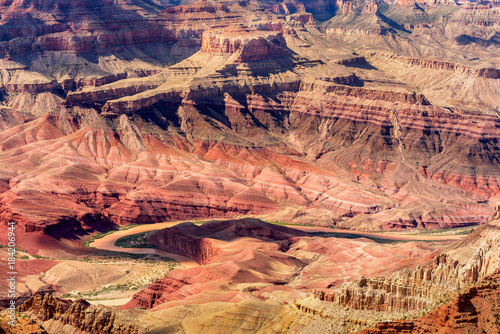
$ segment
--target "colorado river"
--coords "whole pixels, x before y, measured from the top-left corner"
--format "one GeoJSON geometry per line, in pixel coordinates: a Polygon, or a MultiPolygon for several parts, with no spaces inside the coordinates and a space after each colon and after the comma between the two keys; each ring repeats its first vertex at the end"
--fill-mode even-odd
{"type": "MultiPolygon", "coordinates": [[[[130,235],[149,231],[162,229],[173,226],[181,222],[164,222],[166,223],[161,223],[140,225],[127,230],[117,231],[95,240],[88,246],[103,250],[122,252],[134,254],[156,254],[161,256],[170,258],[178,262],[186,268],[191,268],[199,266],[197,262],[187,257],[150,248],[126,248],[115,246],[115,242],[122,237],[130,235]]],[[[131,300],[131,298],[122,298],[118,299],[113,299],[89,301],[90,303],[95,305],[116,306],[120,306],[125,304],[131,300]]]]}
{"type": "Polygon", "coordinates": [[[94,240],[89,246],[95,248],[104,250],[122,252],[136,254],[156,254],[161,256],[170,258],[178,262],[186,268],[191,268],[199,266],[197,262],[187,257],[150,248],[126,248],[115,246],[115,242],[122,237],[149,231],[162,229],[176,225],[182,222],[165,222],[161,223],[140,225],[127,230],[117,231],[98,239],[94,240]]]}
{"type": "MultiPolygon", "coordinates": [[[[190,258],[175,254],[149,248],[124,248],[115,246],[115,242],[120,238],[135,234],[154,230],[158,230],[173,226],[182,222],[177,221],[175,222],[168,222],[140,225],[130,229],[118,231],[105,236],[92,242],[89,246],[99,249],[113,251],[123,252],[135,254],[156,254],[173,259],[179,262],[187,268],[197,267],[199,264],[190,258]]],[[[324,227],[301,226],[293,225],[285,225],[288,227],[300,230],[306,232],[314,232],[343,234],[356,235],[360,237],[365,237],[383,239],[398,241],[451,241],[460,240],[468,235],[425,235],[411,234],[393,233],[389,232],[385,233],[379,233],[361,232],[346,230],[332,229],[324,227]]]]}
{"type": "Polygon", "coordinates": [[[379,233],[367,232],[363,232],[352,230],[331,229],[325,227],[303,226],[295,226],[287,225],[288,227],[295,228],[302,231],[306,232],[315,233],[334,233],[340,235],[342,234],[359,236],[360,238],[365,237],[370,238],[383,239],[395,241],[442,241],[455,241],[460,240],[467,236],[467,234],[445,235],[431,235],[407,234],[399,232],[387,232],[379,233]]]}

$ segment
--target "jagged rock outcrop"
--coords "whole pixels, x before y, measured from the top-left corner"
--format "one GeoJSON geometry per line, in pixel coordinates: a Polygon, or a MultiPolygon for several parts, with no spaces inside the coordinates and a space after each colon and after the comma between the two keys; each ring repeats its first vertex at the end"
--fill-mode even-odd
{"type": "Polygon", "coordinates": [[[457,333],[493,333],[497,331],[499,326],[498,319],[500,296],[500,286],[498,282],[499,274],[497,273],[487,277],[464,292],[460,293],[449,302],[437,308],[428,314],[414,320],[406,320],[388,321],[380,323],[373,327],[359,332],[361,334],[398,333],[434,333],[438,332],[457,333]]]}
{"type": "Polygon", "coordinates": [[[311,292],[313,297],[322,301],[330,302],[334,302],[335,300],[335,293],[319,290],[312,290],[312,292],[311,292]]]}
{"type": "Polygon", "coordinates": [[[498,270],[500,263],[500,255],[496,247],[500,239],[498,232],[499,221],[494,221],[474,231],[469,237],[447,253],[441,254],[434,258],[431,264],[411,270],[407,269],[398,272],[388,277],[361,278],[353,282],[344,284],[341,290],[336,296],[336,302],[340,305],[356,309],[395,312],[406,312],[412,310],[420,310],[430,306],[435,303],[439,296],[470,286],[498,270]],[[470,245],[474,245],[475,252],[470,254],[470,245]]]}
{"type": "Polygon", "coordinates": [[[80,333],[126,334],[135,334],[148,333],[147,326],[133,321],[142,315],[141,311],[130,312],[118,311],[110,307],[100,305],[96,306],[90,304],[84,300],[77,300],[73,302],[53,297],[48,294],[43,295],[35,295],[18,308],[18,312],[22,312],[39,321],[41,325],[49,333],[60,333],[64,330],[68,330],[68,327],[80,333]]]}
{"type": "Polygon", "coordinates": [[[500,203],[496,203],[495,206],[492,216],[492,220],[496,220],[500,219],[500,203]]]}
{"type": "Polygon", "coordinates": [[[158,20],[164,20],[166,25],[178,24],[184,26],[193,26],[191,27],[198,31],[201,29],[200,24],[215,25],[220,24],[220,20],[237,21],[241,18],[240,14],[231,11],[226,4],[206,1],[202,0],[193,4],[170,7],[165,9],[158,14],[158,20]]]}
{"type": "MultiPolygon", "coordinates": [[[[28,312],[35,315],[39,320],[45,321],[53,318],[58,317],[67,311],[70,307],[72,303],[67,300],[62,300],[55,298],[49,294],[37,294],[33,296],[23,304],[16,309],[20,312],[28,312]]],[[[88,306],[89,304],[84,301],[80,301],[88,306]]]]}

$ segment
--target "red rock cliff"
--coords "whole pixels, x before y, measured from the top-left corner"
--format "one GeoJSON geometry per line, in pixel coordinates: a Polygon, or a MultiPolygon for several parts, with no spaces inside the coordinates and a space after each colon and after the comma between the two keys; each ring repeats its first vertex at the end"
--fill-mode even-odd
{"type": "Polygon", "coordinates": [[[281,32],[263,31],[235,26],[228,26],[228,27],[208,29],[203,34],[201,51],[213,54],[239,54],[237,62],[254,61],[287,55],[290,53],[283,47],[286,47],[286,42],[281,32]]]}
{"type": "Polygon", "coordinates": [[[196,237],[196,236],[184,233],[182,226],[164,229],[155,233],[149,237],[149,241],[162,250],[173,253],[182,255],[190,258],[201,264],[205,264],[209,262],[211,258],[217,254],[218,250],[217,248],[213,247],[212,243],[209,239],[196,237]]]}

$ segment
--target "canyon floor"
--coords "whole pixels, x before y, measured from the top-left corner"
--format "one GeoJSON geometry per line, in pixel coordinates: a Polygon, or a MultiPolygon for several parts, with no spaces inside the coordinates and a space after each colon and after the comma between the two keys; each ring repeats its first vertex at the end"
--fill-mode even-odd
{"type": "MultiPolygon", "coordinates": [[[[118,239],[128,236],[152,232],[179,224],[180,222],[156,223],[155,224],[141,225],[102,236],[88,243],[88,247],[93,248],[86,254],[82,254],[72,259],[67,259],[33,256],[25,252],[18,253],[18,267],[20,280],[17,292],[19,296],[29,296],[34,293],[51,292],[56,296],[75,299],[82,298],[92,303],[111,306],[122,305],[129,301],[135,293],[154,281],[161,278],[169,271],[175,268],[192,268],[200,266],[196,261],[188,257],[151,248],[142,248],[141,243],[137,243],[129,248],[115,245],[118,239]],[[171,259],[171,263],[166,263],[167,259],[171,259]]],[[[328,228],[292,225],[291,228],[324,238],[337,238],[344,244],[355,238],[361,249],[379,246],[385,251],[399,245],[422,250],[416,255],[421,255],[438,250],[464,237],[470,229],[447,230],[435,231],[431,234],[427,233],[410,234],[402,232],[393,232],[373,233],[339,230],[328,228]]],[[[7,262],[7,250],[0,250],[1,254],[0,261],[7,262]]],[[[364,259],[359,264],[353,263],[349,265],[363,267],[364,259]]],[[[347,280],[353,273],[345,273],[347,280]]],[[[392,271],[390,267],[383,266],[388,272],[392,271]]],[[[401,255],[396,259],[401,260],[405,257],[401,255]]]]}
{"type": "MultiPolygon", "coordinates": [[[[477,312],[466,306],[459,306],[456,312],[468,312],[458,324],[440,318],[443,307],[455,310],[454,306],[441,306],[461,302],[462,294],[478,299],[475,286],[480,285],[478,289],[495,293],[495,278],[500,262],[498,220],[471,231],[437,231],[433,233],[407,234],[390,232],[374,233],[335,230],[321,227],[275,225],[253,218],[234,220],[216,220],[196,223],[182,222],[153,224],[114,232],[92,242],[89,247],[99,247],[98,252],[110,252],[117,241],[132,244],[137,248],[123,248],[123,251],[148,251],[148,256],[159,256],[153,252],[164,251],[191,258],[187,265],[150,259],[132,260],[122,256],[87,256],[79,261],[34,259],[25,261],[41,261],[37,270],[27,273],[23,280],[28,288],[35,277],[56,289],[49,294],[41,290],[18,309],[50,333],[97,332],[122,333],[225,333],[230,325],[237,333],[270,331],[288,333],[334,332],[339,333],[350,332],[377,325],[371,333],[398,331],[414,332],[418,327],[432,333],[438,328],[471,330],[477,312]],[[424,315],[423,321],[387,322],[392,319],[416,319],[424,315]],[[145,244],[156,249],[141,248],[145,244]],[[78,268],[69,272],[68,267],[78,268]]],[[[480,312],[482,326],[496,326],[494,309],[489,316],[480,312]]]]}

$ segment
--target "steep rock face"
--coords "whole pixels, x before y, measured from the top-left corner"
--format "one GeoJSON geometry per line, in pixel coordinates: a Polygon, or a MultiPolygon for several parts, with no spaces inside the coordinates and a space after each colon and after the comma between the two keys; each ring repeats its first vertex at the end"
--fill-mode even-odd
{"type": "Polygon", "coordinates": [[[143,20],[149,28],[145,28],[139,24],[130,23],[125,20],[121,23],[130,29],[127,31],[118,29],[123,28],[120,24],[102,27],[94,33],[90,33],[86,30],[74,32],[67,27],[68,31],[63,31],[51,34],[44,34],[40,36],[36,36],[22,37],[0,42],[0,55],[8,57],[14,57],[20,53],[32,51],[32,49],[44,51],[70,51],[79,54],[93,51],[99,53],[104,53],[110,49],[118,49],[125,46],[136,46],[155,42],[168,43],[176,42],[178,40],[175,32],[157,25],[152,21],[143,20]]]}
{"type": "Polygon", "coordinates": [[[314,298],[318,299],[322,301],[333,302],[335,301],[335,294],[333,293],[329,293],[325,291],[321,291],[313,290],[311,292],[314,298]]]}
{"type": "Polygon", "coordinates": [[[311,25],[315,26],[314,18],[312,14],[308,13],[298,13],[294,14],[287,16],[287,21],[296,21],[302,23],[302,24],[311,25]]]}
{"type": "Polygon", "coordinates": [[[238,54],[237,62],[255,61],[270,58],[289,55],[289,52],[284,49],[286,42],[281,32],[272,32],[246,29],[239,26],[231,26],[223,28],[217,28],[206,30],[203,34],[201,52],[216,54],[238,54]]]}
{"type": "MultiPolygon", "coordinates": [[[[399,272],[388,278],[372,278],[370,279],[362,278],[353,283],[346,284],[337,296],[337,300],[340,305],[350,307],[357,309],[371,309],[377,311],[402,312],[406,312],[410,310],[419,310],[425,308],[433,303],[436,296],[456,285],[459,277],[455,274],[458,263],[444,257],[438,257],[433,264],[424,269],[419,268],[412,272],[408,271],[399,272]]],[[[464,278],[473,283],[474,273],[469,277],[464,278]]]]}
{"type": "Polygon", "coordinates": [[[20,312],[29,312],[35,314],[38,319],[45,321],[59,316],[65,312],[70,308],[71,302],[64,300],[57,299],[53,297],[49,294],[37,294],[32,297],[16,309],[20,312]]]}
{"type": "Polygon", "coordinates": [[[132,95],[156,88],[163,83],[164,77],[161,73],[153,76],[146,81],[131,79],[127,80],[130,84],[124,87],[104,89],[107,87],[102,87],[102,89],[96,90],[88,90],[72,92],[68,93],[65,102],[65,104],[69,106],[81,104],[92,104],[98,102],[103,102],[123,96],[132,95]]]}
{"type": "Polygon", "coordinates": [[[66,300],[55,298],[48,294],[43,295],[35,295],[18,308],[18,311],[25,313],[34,318],[40,320],[43,327],[50,333],[60,333],[69,328],[80,333],[127,334],[134,334],[147,333],[146,326],[134,322],[134,320],[140,316],[142,312],[120,312],[108,307],[100,305],[94,306],[83,300],[77,300],[73,302],[66,300]]]}
{"type": "MultiPolygon", "coordinates": [[[[70,91],[78,89],[85,87],[97,87],[111,83],[116,81],[125,79],[131,77],[138,77],[153,76],[159,73],[159,70],[135,70],[130,72],[124,73],[120,73],[98,77],[83,78],[65,79],[60,82],[61,88],[65,91],[70,91]]],[[[82,100],[81,103],[84,103],[82,100]]]]}
{"type": "Polygon", "coordinates": [[[500,79],[500,69],[494,68],[473,68],[466,66],[454,63],[434,60],[422,59],[408,59],[410,58],[392,56],[391,59],[401,62],[409,66],[418,66],[423,68],[427,68],[437,70],[442,70],[460,72],[469,75],[474,75],[478,77],[493,79],[500,79]]]}
{"type": "Polygon", "coordinates": [[[492,220],[496,220],[500,219],[500,203],[496,203],[495,206],[492,216],[492,220]]]}
{"type": "Polygon", "coordinates": [[[404,57],[385,56],[379,55],[374,64],[389,71],[399,78],[402,78],[420,88],[431,103],[448,106],[450,111],[461,110],[471,110],[470,114],[489,115],[496,119],[497,105],[494,101],[500,82],[496,68],[484,63],[474,64],[474,66],[466,66],[460,63],[455,63],[404,57]]]}
{"type": "MultiPolygon", "coordinates": [[[[175,102],[182,101],[183,104],[192,106],[194,101],[201,100],[215,96],[220,96],[226,93],[240,95],[247,94],[252,92],[264,94],[274,90],[277,91],[292,90],[299,86],[299,82],[295,79],[286,78],[277,82],[269,83],[264,80],[260,82],[243,82],[239,85],[223,82],[205,82],[203,85],[192,87],[186,85],[173,87],[166,84],[154,89],[149,90],[148,86],[139,86],[139,89],[147,90],[142,94],[133,95],[136,87],[130,86],[124,89],[130,89],[132,96],[113,100],[108,100],[101,110],[105,116],[109,115],[114,116],[122,114],[129,114],[148,108],[161,101],[168,101],[175,102]]],[[[85,99],[85,95],[78,93],[74,93],[75,99],[85,99]]],[[[113,90],[100,90],[96,93],[101,93],[106,94],[110,92],[113,94],[113,90]]],[[[236,60],[241,59],[238,56],[236,60]]]]}
{"type": "Polygon", "coordinates": [[[151,235],[148,240],[160,249],[165,251],[179,254],[193,259],[201,264],[205,264],[210,263],[211,259],[220,254],[222,250],[214,246],[213,242],[208,238],[220,240],[232,240],[236,238],[251,237],[266,241],[272,241],[287,240],[290,238],[300,236],[306,236],[309,234],[287,228],[266,223],[256,219],[248,219],[237,220],[217,221],[205,223],[199,227],[190,223],[186,223],[159,231],[151,235]]]}
{"type": "Polygon", "coordinates": [[[330,18],[333,14],[336,6],[336,2],[331,0],[323,1],[307,0],[302,1],[297,1],[283,2],[276,4],[271,7],[274,13],[285,14],[300,13],[307,12],[311,13],[320,20],[326,20],[330,18]]]}
{"type": "Polygon", "coordinates": [[[460,333],[493,333],[497,331],[499,327],[498,320],[499,304],[500,300],[498,279],[500,274],[496,273],[484,279],[484,280],[455,297],[449,302],[437,308],[429,314],[414,320],[402,320],[379,323],[374,327],[358,332],[362,334],[395,333],[443,333],[447,332],[460,333]]]}
{"type": "MultiPolygon", "coordinates": [[[[57,175],[79,175],[88,182],[53,181],[62,189],[67,187],[68,191],[55,198],[25,189],[34,189],[38,181],[21,180],[11,184],[3,196],[2,218],[21,220],[28,231],[70,232],[74,228],[61,228],[65,225],[84,224],[78,233],[83,234],[100,225],[126,224],[141,219],[156,221],[206,215],[224,217],[239,214],[272,212],[279,209],[281,200],[289,200],[302,206],[329,209],[331,219],[377,213],[400,205],[383,195],[339,179],[322,168],[344,168],[363,179],[374,173],[387,176],[380,187],[392,196],[406,181],[395,182],[389,178],[401,153],[407,161],[422,164],[413,172],[429,178],[429,182],[442,183],[450,194],[458,188],[487,198],[499,192],[494,169],[489,167],[495,158],[494,141],[498,134],[498,119],[490,116],[451,113],[431,105],[423,95],[354,87],[321,80],[313,81],[287,79],[279,83],[257,83],[240,86],[228,84],[173,91],[147,103],[153,110],[162,104],[174,120],[195,138],[187,141],[183,136],[171,136],[165,145],[154,136],[146,135],[124,115],[101,122],[107,129],[96,131],[86,128],[65,137],[50,118],[14,129],[2,138],[3,156],[19,171],[24,170],[22,155],[36,148],[23,143],[49,139],[56,142],[43,142],[49,149],[69,150],[66,156],[88,163],[86,169],[68,169],[57,175]],[[249,135],[256,139],[271,138],[268,131],[281,135],[287,125],[296,138],[297,148],[313,159],[306,161],[294,157],[297,153],[287,149],[286,145],[255,148],[238,143],[220,143],[216,138],[222,132],[209,124],[201,138],[196,139],[198,125],[207,124],[199,110],[220,110],[224,123],[244,136],[249,135]],[[212,167],[223,166],[224,174],[213,174],[225,182],[213,182],[210,168],[200,174],[192,161],[198,156],[207,159],[212,167]],[[356,141],[357,136],[366,137],[377,150],[369,154],[371,160],[358,161],[353,151],[366,149],[364,142],[356,141]],[[281,172],[271,171],[263,167],[274,163],[291,165],[281,172]],[[59,207],[53,203],[64,200],[67,211],[49,209],[59,207]],[[443,149],[449,151],[459,163],[446,159],[443,149]],[[163,171],[159,175],[149,173],[150,165],[163,171]],[[61,144],[69,140],[76,152],[61,144]],[[310,163],[318,156],[321,168],[310,163]],[[226,94],[227,98],[218,100],[212,96],[226,94]],[[24,205],[29,198],[29,203],[40,202],[40,206],[24,205]],[[165,157],[173,155],[185,165],[165,157]],[[181,178],[181,168],[191,176],[181,178]],[[258,124],[264,124],[268,130],[258,130],[258,124]],[[104,183],[98,177],[109,172],[104,183]],[[191,195],[182,194],[178,189],[187,189],[191,195]],[[140,190],[132,191],[135,184],[141,184],[140,190]],[[277,95],[272,99],[266,97],[270,92],[277,95]],[[9,150],[15,147],[24,147],[21,151],[9,150]],[[464,152],[470,152],[474,158],[467,158],[464,152]],[[142,150],[136,158],[133,154],[137,149],[142,150]],[[45,228],[55,223],[59,228],[45,228]],[[22,135],[14,135],[14,131],[21,131],[22,135]],[[310,133],[322,133],[318,138],[310,133]],[[469,164],[470,170],[460,166],[469,164]],[[257,183],[248,184],[247,178],[257,183]]],[[[476,202],[464,205],[464,196],[450,202],[442,215],[423,215],[419,212],[409,217],[379,216],[384,228],[469,225],[486,220],[491,214],[484,206],[476,202]]],[[[124,105],[130,106],[132,112],[141,112],[143,100],[107,101],[104,110],[124,112],[124,105]]],[[[412,201],[418,202],[415,192],[403,192],[394,198],[403,205],[412,201]]],[[[42,168],[51,162],[39,152],[34,164],[42,168]]],[[[466,196],[474,202],[483,198],[466,196]]]]}
{"type": "Polygon", "coordinates": [[[335,297],[338,304],[357,309],[366,309],[379,311],[400,312],[406,312],[410,310],[420,310],[433,304],[438,296],[469,286],[494,273],[498,269],[500,262],[497,246],[500,239],[497,230],[499,222],[493,221],[473,232],[469,237],[447,253],[438,255],[431,264],[411,270],[400,271],[386,278],[361,278],[354,282],[343,284],[341,291],[335,297]],[[470,248],[474,244],[475,252],[470,255],[470,248]]]}
{"type": "MultiPolygon", "coordinates": [[[[408,93],[403,93],[388,91],[383,91],[349,86],[345,85],[333,84],[321,81],[311,82],[302,82],[300,90],[321,93],[333,93],[336,95],[351,97],[349,96],[356,97],[363,99],[392,102],[397,102],[421,105],[428,105],[430,104],[422,94],[408,93]]],[[[335,79],[331,80],[335,82],[335,79]]]]}
{"type": "Polygon", "coordinates": [[[205,264],[209,262],[212,257],[216,255],[219,250],[213,246],[209,239],[201,238],[197,238],[196,236],[184,234],[181,227],[177,228],[173,227],[158,232],[149,237],[149,241],[160,249],[169,252],[173,252],[193,259],[201,264],[205,264]]]}
{"type": "MultiPolygon", "coordinates": [[[[93,50],[100,50],[127,45],[137,45],[154,42],[162,42],[175,41],[181,36],[176,32],[175,21],[186,21],[188,26],[192,20],[198,21],[200,14],[207,13],[212,14],[212,20],[219,19],[221,15],[228,11],[226,7],[217,8],[217,12],[213,11],[214,6],[201,3],[193,5],[169,8],[162,12],[166,6],[159,4],[150,4],[146,2],[140,1],[132,5],[128,2],[90,1],[84,0],[73,2],[62,0],[46,2],[42,4],[31,1],[24,2],[16,1],[3,3],[1,21],[5,23],[0,31],[5,42],[1,43],[5,51],[12,55],[20,51],[20,47],[30,49],[30,46],[44,50],[67,51],[83,52],[93,50]],[[14,42],[15,37],[22,38],[14,42]],[[26,38],[35,37],[34,41],[26,38]]],[[[235,19],[238,15],[231,14],[227,19],[235,19]]]]}
{"type": "Polygon", "coordinates": [[[177,6],[167,8],[159,13],[158,18],[170,21],[178,21],[193,20],[200,21],[213,19],[218,18],[222,16],[228,15],[229,18],[234,18],[234,14],[231,16],[229,8],[225,4],[217,3],[210,3],[206,1],[199,1],[193,4],[177,6]]]}
{"type": "MultiPolygon", "coordinates": [[[[461,61],[468,66],[445,60],[438,62],[421,57],[392,58],[381,50],[406,46],[396,14],[405,9],[365,3],[333,23],[331,28],[349,28],[360,22],[359,29],[386,29],[389,33],[369,40],[389,43],[375,52],[356,54],[332,35],[321,33],[311,22],[312,16],[285,4],[292,11],[285,17],[273,17],[265,5],[243,2],[218,4],[201,2],[193,5],[135,10],[136,14],[103,9],[103,23],[92,14],[87,26],[77,19],[72,31],[60,31],[29,38],[33,40],[44,39],[55,51],[36,53],[31,65],[13,55],[2,58],[4,91],[1,96],[10,113],[34,113],[29,117],[6,117],[7,123],[17,125],[0,135],[2,169],[1,220],[18,220],[24,231],[76,237],[132,222],[201,217],[230,217],[243,214],[274,214],[273,219],[363,229],[431,228],[465,226],[486,222],[491,213],[491,203],[500,192],[498,167],[498,118],[495,114],[497,83],[493,65],[471,66],[475,61],[461,61]],[[436,101],[436,92],[450,97],[463,96],[438,87],[450,76],[456,76],[454,85],[469,89],[463,78],[471,81],[470,98],[482,102],[487,111],[479,112],[468,103],[450,106],[436,101]],[[203,50],[189,57],[184,50],[197,51],[203,31],[203,50]],[[420,83],[432,80],[437,89],[425,90],[420,83]],[[78,52],[98,45],[88,58],[78,52]],[[408,75],[403,69],[428,73],[408,75]],[[33,119],[49,111],[50,118],[33,119]],[[245,20],[249,27],[237,25],[245,20]],[[40,76],[30,76],[35,69],[40,76]]],[[[58,10],[33,5],[29,12],[58,10]]],[[[326,2],[304,2],[304,7],[323,6],[326,2]]],[[[31,47],[15,37],[4,41],[31,47]]],[[[67,15],[78,15],[68,8],[67,15]]],[[[87,11],[94,7],[84,2],[87,11]]]]}
{"type": "Polygon", "coordinates": [[[184,59],[199,50],[203,31],[222,22],[239,22],[243,20],[241,10],[237,8],[229,9],[225,6],[216,6],[202,2],[192,5],[165,8],[165,4],[138,1],[131,6],[131,2],[85,1],[70,2],[65,0],[56,0],[47,2],[21,1],[5,2],[1,4],[0,17],[1,26],[0,31],[0,67],[8,71],[0,74],[0,81],[9,93],[29,92],[34,93],[50,91],[51,92],[69,91],[88,86],[97,86],[127,77],[142,76],[155,73],[162,67],[184,59]],[[33,57],[28,63],[19,56],[23,54],[29,54],[33,57]],[[93,80],[88,77],[98,78],[93,80]]]}

